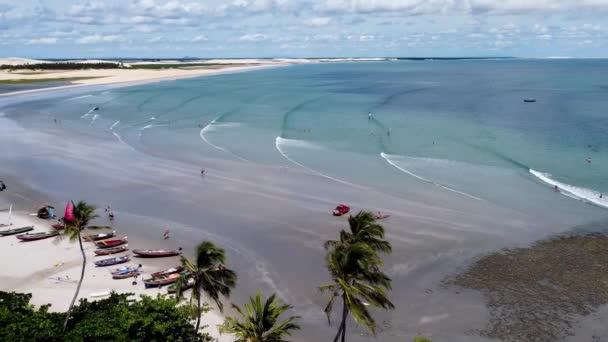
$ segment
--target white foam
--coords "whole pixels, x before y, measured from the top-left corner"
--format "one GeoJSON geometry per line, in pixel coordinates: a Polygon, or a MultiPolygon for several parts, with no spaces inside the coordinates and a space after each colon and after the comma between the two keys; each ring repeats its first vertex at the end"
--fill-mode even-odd
{"type": "Polygon", "coordinates": [[[83,115],[79,118],[85,118],[91,114],[94,110],[94,108],[91,109],[83,115]]]}
{"type": "Polygon", "coordinates": [[[120,120],[118,120],[112,124],[109,128],[111,130],[113,130],[114,127],[120,123],[120,120]]]}
{"type": "Polygon", "coordinates": [[[94,123],[99,116],[98,114],[95,114],[92,119],[89,125],[90,126],[94,123]]]}
{"type": "Polygon", "coordinates": [[[281,138],[281,144],[287,146],[302,148],[312,149],[321,150],[319,149],[324,149],[324,147],[314,143],[303,140],[293,139],[281,138]]]}
{"type": "Polygon", "coordinates": [[[229,123],[217,124],[216,123],[217,118],[216,118],[203,128],[201,130],[199,134],[199,135],[204,142],[210,146],[214,148],[233,155],[239,159],[246,162],[250,161],[246,159],[223,147],[216,145],[212,143],[206,138],[205,133],[207,133],[216,129],[215,126],[218,125],[224,125],[225,127],[229,123]]]}
{"type": "Polygon", "coordinates": [[[275,146],[279,153],[286,159],[292,163],[316,175],[335,181],[339,183],[358,188],[363,188],[363,187],[352,183],[335,178],[324,174],[308,167],[294,160],[290,157],[283,150],[282,146],[285,145],[293,144],[292,139],[287,139],[277,136],[275,140],[275,146]]]}
{"type": "MultiPolygon", "coordinates": [[[[420,176],[398,165],[392,160],[391,160],[389,155],[381,151],[381,157],[391,165],[402,172],[407,174],[422,181],[429,183],[441,188],[479,201],[484,201],[480,198],[462,191],[457,190],[452,188],[448,186],[420,176]]],[[[421,158],[421,159],[437,161],[444,162],[444,163],[449,162],[444,160],[425,158],[421,158]]]]}
{"type": "Polygon", "coordinates": [[[85,95],[72,98],[66,100],[64,101],[68,101],[84,98],[91,97],[94,95],[88,94],[90,95],[85,95]]]}
{"type": "Polygon", "coordinates": [[[608,208],[608,198],[600,198],[601,193],[597,191],[564,183],[551,178],[551,174],[538,171],[531,169],[530,168],[529,172],[536,177],[545,183],[553,186],[557,186],[562,194],[571,198],[590,203],[606,208],[608,208]]]}

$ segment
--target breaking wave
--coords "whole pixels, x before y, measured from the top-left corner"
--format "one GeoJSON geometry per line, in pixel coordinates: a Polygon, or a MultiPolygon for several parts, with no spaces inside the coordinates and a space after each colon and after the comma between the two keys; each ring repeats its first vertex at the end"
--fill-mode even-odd
{"type": "Polygon", "coordinates": [[[601,207],[608,208],[608,198],[600,198],[601,193],[597,191],[564,183],[551,178],[551,174],[538,171],[531,169],[528,172],[545,183],[552,186],[557,186],[562,194],[575,199],[586,202],[594,204],[601,207]]]}
{"type": "Polygon", "coordinates": [[[85,95],[71,98],[64,101],[68,101],[84,98],[91,97],[94,95],[88,94],[90,95],[85,95]]]}
{"type": "Polygon", "coordinates": [[[205,134],[209,132],[214,131],[221,127],[237,127],[241,125],[238,123],[217,123],[217,117],[204,127],[200,131],[199,135],[204,142],[210,146],[214,148],[230,154],[234,156],[243,161],[250,161],[238,155],[226,148],[217,145],[211,142],[206,138],[205,134]]]}
{"type": "Polygon", "coordinates": [[[446,190],[459,194],[478,201],[484,201],[481,198],[453,188],[449,186],[443,184],[426,178],[414,173],[407,169],[400,166],[392,160],[391,161],[391,156],[383,152],[379,153],[383,159],[389,164],[400,171],[413,177],[424,182],[428,183],[446,190]]]}
{"type": "Polygon", "coordinates": [[[315,146],[312,148],[321,148],[320,146],[300,140],[288,139],[277,136],[275,140],[275,146],[277,150],[285,159],[294,164],[314,174],[334,181],[339,183],[358,188],[362,188],[361,186],[345,181],[326,175],[320,172],[310,168],[298,162],[293,159],[283,150],[283,146],[287,145],[305,147],[315,146]]]}

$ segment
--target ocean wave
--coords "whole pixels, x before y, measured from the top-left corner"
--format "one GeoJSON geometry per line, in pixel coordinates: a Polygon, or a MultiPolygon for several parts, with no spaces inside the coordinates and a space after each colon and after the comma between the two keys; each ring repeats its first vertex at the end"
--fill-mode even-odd
{"type": "Polygon", "coordinates": [[[608,198],[601,198],[599,197],[602,193],[591,189],[580,187],[564,183],[551,178],[551,174],[530,169],[528,172],[543,182],[552,186],[557,186],[562,194],[571,198],[582,201],[594,204],[601,207],[608,208],[608,198]]]}
{"type": "Polygon", "coordinates": [[[210,132],[216,130],[218,126],[229,127],[235,127],[238,125],[226,126],[232,123],[219,123],[221,124],[216,123],[217,117],[204,127],[201,130],[199,134],[200,137],[205,143],[214,148],[230,154],[234,156],[243,161],[250,161],[240,156],[226,148],[217,145],[211,142],[206,138],[205,134],[210,132]]]}
{"type": "Polygon", "coordinates": [[[118,120],[112,124],[109,128],[111,130],[113,130],[115,126],[117,126],[120,122],[120,120],[118,120]]]}
{"type": "Polygon", "coordinates": [[[93,108],[91,109],[79,118],[85,118],[91,114],[95,109],[96,108],[93,108]]]}
{"type": "Polygon", "coordinates": [[[95,114],[92,119],[89,125],[89,126],[93,125],[93,124],[99,116],[98,114],[95,114]]]}
{"type": "MultiPolygon", "coordinates": [[[[483,201],[483,199],[468,193],[455,189],[451,187],[435,181],[426,178],[412,172],[403,167],[400,166],[391,159],[391,157],[400,157],[398,156],[394,156],[381,152],[380,155],[386,162],[400,171],[422,181],[455,193],[480,201],[483,201]]],[[[444,164],[453,163],[448,160],[435,159],[431,158],[425,158],[407,157],[426,161],[438,162],[444,164]]]]}
{"type": "Polygon", "coordinates": [[[281,136],[277,136],[275,140],[275,146],[277,150],[285,159],[298,166],[314,174],[334,181],[343,184],[353,187],[359,188],[363,188],[363,187],[355,184],[332,177],[324,174],[320,172],[306,166],[294,160],[283,150],[283,146],[288,145],[294,146],[299,145],[303,142],[302,141],[290,139],[282,138],[281,136]]]}
{"type": "Polygon", "coordinates": [[[75,97],[65,100],[65,101],[69,101],[83,98],[92,97],[93,95],[91,94],[87,94],[89,95],[86,95],[75,97]]]}

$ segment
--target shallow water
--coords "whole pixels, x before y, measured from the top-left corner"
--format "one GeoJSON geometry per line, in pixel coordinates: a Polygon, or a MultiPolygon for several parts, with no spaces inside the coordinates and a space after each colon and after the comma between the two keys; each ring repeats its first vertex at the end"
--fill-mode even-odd
{"type": "MultiPolygon", "coordinates": [[[[459,294],[435,289],[440,279],[480,252],[524,242],[583,225],[604,226],[608,212],[598,194],[608,191],[608,155],[603,151],[608,145],[608,89],[603,78],[608,62],[603,60],[546,61],[516,60],[512,61],[467,61],[356,63],[304,65],[120,88],[99,87],[40,97],[31,102],[10,104],[0,109],[9,120],[2,119],[0,148],[3,173],[14,175],[36,189],[53,194],[58,199],[77,197],[110,204],[118,211],[157,219],[159,223],[123,228],[152,238],[170,224],[176,242],[190,249],[202,238],[212,239],[226,248],[242,278],[234,299],[239,302],[257,288],[275,291],[295,305],[307,328],[300,339],[317,340],[332,333],[322,313],[323,298],[314,287],[328,281],[323,268],[322,242],[344,227],[344,221],[328,216],[328,210],[338,202],[348,202],[354,209],[367,208],[393,214],[384,224],[395,249],[386,266],[396,283],[392,295],[397,311],[378,314],[383,340],[400,341],[418,331],[432,333],[437,341],[471,341],[467,330],[484,324],[485,311],[476,294],[459,294]],[[527,96],[537,98],[536,103],[522,103],[527,96]],[[201,166],[208,170],[205,177],[199,176],[201,166]],[[557,183],[563,195],[551,189],[557,183]]],[[[353,330],[353,338],[366,339],[353,330]]]]}

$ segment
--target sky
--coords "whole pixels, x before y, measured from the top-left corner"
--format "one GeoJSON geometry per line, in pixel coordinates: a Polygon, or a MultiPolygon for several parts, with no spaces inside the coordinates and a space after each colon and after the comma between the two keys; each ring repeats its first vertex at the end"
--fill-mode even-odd
{"type": "Polygon", "coordinates": [[[196,57],[206,58],[229,57],[319,57],[474,56],[568,57],[608,58],[608,0],[223,0],[188,1],[184,0],[109,0],[101,1],[37,0],[0,0],[0,57],[55,58],[109,58],[132,57],[161,58],[196,57]]]}

